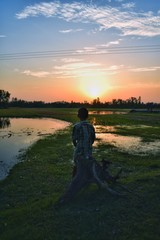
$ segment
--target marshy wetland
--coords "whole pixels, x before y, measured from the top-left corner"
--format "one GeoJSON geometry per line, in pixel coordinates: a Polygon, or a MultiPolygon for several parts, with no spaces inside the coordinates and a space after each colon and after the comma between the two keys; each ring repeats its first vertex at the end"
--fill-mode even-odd
{"type": "Polygon", "coordinates": [[[1,152],[0,161],[0,180],[5,178],[8,174],[10,170],[14,165],[20,161],[21,161],[20,154],[21,154],[36,141],[41,138],[53,134],[57,131],[63,129],[68,126],[70,125],[70,123],[60,120],[48,118],[0,118],[0,154],[1,152]]]}
{"type": "MultiPolygon", "coordinates": [[[[0,165],[0,179],[4,179],[8,174],[11,168],[17,163],[21,160],[20,155],[29,147],[40,138],[54,134],[57,130],[61,130],[71,125],[70,122],[54,119],[48,118],[0,118],[0,142],[1,140],[0,149],[1,154],[0,165]]],[[[145,131],[146,128],[152,128],[153,133],[158,130],[158,128],[145,125],[119,126],[121,125],[109,126],[98,125],[97,126],[95,122],[96,140],[93,147],[98,147],[99,144],[109,144],[116,147],[120,151],[121,151],[136,155],[147,155],[151,154],[153,155],[160,154],[160,140],[157,139],[148,141],[146,143],[145,139],[140,136],[127,136],[123,135],[123,132],[127,132],[127,129],[131,131],[141,129],[141,131],[145,131]]],[[[115,112],[111,111],[107,112],[108,111],[90,111],[90,114],[97,114],[101,115],[108,114],[112,114],[115,112]]],[[[122,112],[117,112],[114,114],[127,114],[122,112]]]]}
{"type": "MultiPolygon", "coordinates": [[[[65,128],[53,133],[50,126],[51,133],[40,130],[35,131],[36,135],[40,134],[44,135],[21,154],[21,162],[16,165],[12,168],[8,177],[4,180],[0,182],[0,210],[1,212],[0,239],[45,239],[66,240],[79,239],[88,240],[95,239],[99,240],[108,239],[124,240],[129,239],[139,240],[144,239],[159,239],[160,232],[159,228],[160,214],[159,202],[160,194],[160,114],[148,113],[129,113],[123,110],[116,113],[111,109],[112,114],[106,114],[102,108],[102,114],[96,114],[100,109],[90,109],[90,114],[89,121],[93,123],[96,129],[96,133],[97,139],[94,145],[94,156],[98,161],[104,158],[111,160],[112,164],[110,170],[114,172],[119,168],[122,168],[122,175],[118,182],[131,191],[126,192],[125,197],[116,197],[105,191],[104,189],[98,190],[96,186],[92,185],[85,189],[70,203],[59,209],[54,209],[54,204],[58,198],[63,193],[71,178],[72,170],[72,161],[73,147],[71,143],[71,138],[72,124],[77,121],[77,109],[5,109],[0,111],[0,116],[3,118],[23,117],[28,118],[46,118],[63,120],[71,123],[65,128]]],[[[10,139],[14,136],[9,136],[9,124],[8,127],[1,130],[7,130],[6,139],[10,139]]],[[[26,129],[25,135],[31,137],[34,131],[26,129]]],[[[120,189],[118,185],[113,187],[120,189]]]]}

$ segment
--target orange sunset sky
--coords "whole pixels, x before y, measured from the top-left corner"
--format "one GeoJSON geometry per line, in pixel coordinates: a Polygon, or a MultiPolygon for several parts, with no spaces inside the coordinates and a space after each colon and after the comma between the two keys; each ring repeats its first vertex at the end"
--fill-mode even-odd
{"type": "Polygon", "coordinates": [[[127,99],[130,97],[137,97],[141,96],[143,102],[160,102],[160,10],[160,5],[159,1],[149,1],[141,0],[129,1],[123,0],[89,1],[40,1],[30,0],[26,1],[16,0],[1,0],[0,5],[1,13],[0,22],[0,88],[9,91],[12,97],[27,100],[41,100],[46,102],[61,101],[91,101],[95,98],[99,97],[101,101],[110,101],[115,98],[127,99]]]}

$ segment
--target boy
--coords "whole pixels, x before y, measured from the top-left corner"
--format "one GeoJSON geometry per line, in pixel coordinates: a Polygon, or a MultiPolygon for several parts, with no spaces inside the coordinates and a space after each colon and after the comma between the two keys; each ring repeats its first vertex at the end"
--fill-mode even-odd
{"type": "Polygon", "coordinates": [[[74,125],[72,135],[72,141],[75,148],[74,155],[74,161],[76,165],[78,160],[79,162],[80,160],[81,159],[88,161],[86,160],[92,159],[92,144],[94,143],[95,137],[95,130],[93,126],[87,121],[88,115],[88,110],[85,108],[80,108],[78,111],[78,115],[77,115],[80,120],[81,121],[74,125]]]}
{"type": "Polygon", "coordinates": [[[81,121],[74,125],[73,129],[72,136],[73,145],[75,146],[74,157],[74,161],[75,165],[73,174],[73,178],[69,186],[69,187],[62,197],[60,198],[58,202],[61,203],[68,201],[74,197],[86,184],[86,178],[90,178],[91,175],[92,177],[92,166],[93,162],[92,151],[92,144],[94,143],[95,137],[95,130],[93,126],[87,121],[88,115],[88,110],[85,108],[80,108],[78,111],[78,117],[81,121]]]}

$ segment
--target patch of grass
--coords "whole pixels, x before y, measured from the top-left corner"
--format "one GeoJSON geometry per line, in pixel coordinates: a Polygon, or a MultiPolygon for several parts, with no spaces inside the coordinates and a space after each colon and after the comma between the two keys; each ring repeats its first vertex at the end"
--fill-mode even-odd
{"type": "MultiPolygon", "coordinates": [[[[120,197],[112,195],[103,189],[99,190],[94,184],[86,188],[77,195],[73,201],[58,208],[54,207],[56,200],[63,194],[71,179],[72,167],[71,163],[73,151],[71,143],[71,126],[64,131],[60,131],[55,134],[40,140],[30,147],[23,156],[22,162],[16,165],[11,171],[10,175],[4,180],[0,182],[0,239],[5,240],[45,240],[87,240],[114,240],[153,240],[159,240],[160,232],[159,226],[160,216],[159,200],[160,198],[160,157],[156,155],[136,156],[126,153],[121,152],[116,148],[110,145],[99,144],[95,150],[95,157],[99,160],[108,157],[113,163],[110,170],[114,173],[121,167],[122,169],[122,176],[118,183],[126,187],[122,189],[120,185],[111,186],[126,194],[120,197]]],[[[99,116],[90,115],[90,120],[96,117],[96,122],[103,125],[128,125],[132,126],[144,124],[159,127],[157,116],[153,124],[154,117],[152,115],[149,121],[143,117],[133,115],[125,114],[121,116],[117,114],[115,120],[115,115],[99,116]]],[[[73,122],[77,121],[76,114],[76,110],[63,109],[37,110],[29,109],[21,113],[23,117],[44,116],[46,115],[73,122]]],[[[121,133],[127,135],[134,134],[138,136],[143,135],[143,129],[131,129],[134,130],[120,128],[121,133]]],[[[144,136],[150,133],[154,133],[157,137],[159,133],[150,127],[145,130],[144,136]]]]}
{"type": "Polygon", "coordinates": [[[160,137],[160,127],[156,126],[156,127],[151,126],[135,125],[135,126],[128,128],[125,126],[120,126],[116,127],[116,134],[118,134],[126,136],[140,136],[143,140],[144,141],[150,141],[155,140],[160,138],[159,135],[160,137]]]}
{"type": "Polygon", "coordinates": [[[7,109],[0,109],[0,117],[20,117],[35,118],[39,117],[48,118],[55,118],[68,121],[71,122],[77,121],[77,109],[63,108],[9,108],[7,109]]]}
{"type": "Polygon", "coordinates": [[[146,113],[148,114],[140,113],[129,113],[125,114],[117,114],[99,115],[92,115],[91,121],[98,125],[109,125],[107,126],[119,125],[123,126],[124,125],[130,126],[134,125],[140,125],[155,126],[159,126],[160,124],[160,114],[146,113]]]}

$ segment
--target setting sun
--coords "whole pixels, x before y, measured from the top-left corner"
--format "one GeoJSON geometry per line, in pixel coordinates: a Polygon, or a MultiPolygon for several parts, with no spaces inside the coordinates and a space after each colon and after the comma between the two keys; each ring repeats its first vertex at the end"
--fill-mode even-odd
{"type": "Polygon", "coordinates": [[[87,95],[88,93],[89,96],[94,98],[100,95],[101,95],[99,89],[95,86],[92,86],[88,87],[87,95]]]}
{"type": "Polygon", "coordinates": [[[101,76],[100,76],[95,79],[91,78],[88,78],[82,81],[81,87],[81,91],[85,94],[84,95],[92,99],[93,98],[101,97],[105,94],[108,89],[108,85],[106,80],[101,76]]]}
{"type": "Polygon", "coordinates": [[[93,81],[95,82],[89,82],[86,86],[84,90],[85,95],[86,95],[91,98],[95,98],[101,96],[103,94],[104,90],[102,87],[100,81],[99,84],[97,80],[97,82],[93,81]]]}

